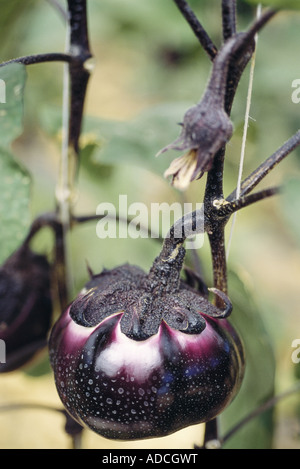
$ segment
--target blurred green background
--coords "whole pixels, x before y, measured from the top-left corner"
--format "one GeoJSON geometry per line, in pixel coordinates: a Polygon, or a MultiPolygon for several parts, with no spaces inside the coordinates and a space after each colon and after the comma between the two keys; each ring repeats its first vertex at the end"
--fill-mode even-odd
{"type": "MultiPolygon", "coordinates": [[[[95,65],[88,90],[82,139],[83,151],[77,186],[75,214],[95,214],[98,203],[109,202],[118,207],[119,195],[127,195],[129,204],[142,201],[148,208],[152,202],[202,202],[205,178],[193,183],[184,195],[172,188],[162,174],[177,153],[155,157],[155,153],[179,135],[179,123],[185,110],[200,99],[210,74],[210,63],[172,1],[110,0],[88,0],[90,39],[95,65]]],[[[260,186],[283,184],[283,195],[250,207],[238,213],[229,255],[229,295],[234,305],[232,320],[243,338],[247,356],[247,373],[239,395],[221,417],[222,435],[268,397],[286,390],[300,378],[299,366],[292,362],[292,341],[300,337],[300,228],[299,223],[300,185],[300,150],[295,150],[260,186]]],[[[300,105],[292,102],[292,82],[300,77],[299,42],[300,11],[284,11],[277,15],[259,36],[244,175],[248,174],[279,147],[300,127],[300,105]]],[[[13,144],[15,158],[31,176],[30,218],[54,208],[61,142],[62,64],[49,63],[27,67],[23,132],[13,144]]],[[[0,0],[1,61],[24,55],[64,50],[65,32],[63,21],[46,0],[0,0]]],[[[138,265],[147,270],[160,249],[159,243],[152,239],[99,239],[96,234],[96,222],[90,222],[75,228],[69,240],[69,252],[72,271],[72,298],[88,279],[86,263],[96,272],[127,262],[138,265]]],[[[38,410],[0,411],[0,448],[67,448],[71,443],[64,433],[64,421],[58,413],[38,410]]],[[[226,448],[300,448],[300,403],[299,394],[282,401],[273,412],[263,413],[227,442],[226,448]]],[[[0,404],[31,402],[60,406],[45,351],[35,362],[22,371],[0,376],[0,404]]],[[[165,438],[128,443],[109,441],[85,431],[83,445],[87,448],[191,448],[202,441],[203,429],[201,424],[165,438]]],[[[225,196],[236,187],[249,73],[248,67],[240,84],[233,109],[234,135],[228,146],[225,170],[225,196]]],[[[190,4],[217,45],[221,42],[220,0],[191,0],[190,4]]],[[[255,7],[238,0],[238,29],[243,30],[255,17],[255,7]]],[[[199,254],[208,286],[212,284],[211,262],[208,242],[206,238],[199,254]]],[[[36,239],[36,249],[51,254],[52,242],[49,233],[44,232],[36,239]]],[[[192,259],[189,251],[186,262],[191,265],[192,259]]]]}

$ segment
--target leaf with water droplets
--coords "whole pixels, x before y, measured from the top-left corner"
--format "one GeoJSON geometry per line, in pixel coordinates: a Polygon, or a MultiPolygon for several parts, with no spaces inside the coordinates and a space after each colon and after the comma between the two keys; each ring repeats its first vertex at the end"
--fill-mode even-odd
{"type": "Polygon", "coordinates": [[[20,245],[26,234],[30,223],[29,203],[30,191],[30,177],[28,173],[14,158],[10,150],[11,143],[22,133],[23,125],[23,99],[26,76],[25,67],[21,64],[11,64],[0,68],[0,183],[0,214],[1,226],[0,261],[1,263],[20,245]]]}
{"type": "Polygon", "coordinates": [[[5,147],[9,147],[12,141],[20,135],[23,129],[23,99],[26,76],[25,66],[21,64],[15,63],[0,68],[0,137],[0,146],[5,147]]]}

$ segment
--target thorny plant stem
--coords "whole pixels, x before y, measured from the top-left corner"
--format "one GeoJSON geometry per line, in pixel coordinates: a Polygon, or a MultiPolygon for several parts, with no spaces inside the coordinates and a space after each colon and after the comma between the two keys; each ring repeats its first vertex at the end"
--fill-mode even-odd
{"type": "Polygon", "coordinates": [[[211,60],[215,60],[214,59],[217,53],[217,48],[197,18],[193,11],[185,0],[174,0],[174,2],[177,6],[183,16],[186,20],[205,51],[211,60]]]}
{"type": "Polygon", "coordinates": [[[65,53],[47,53],[43,54],[39,54],[20,57],[3,62],[0,65],[0,67],[15,63],[18,63],[26,65],[32,65],[44,63],[49,62],[71,62],[75,59],[69,54],[65,53]]]}
{"type": "MultiPolygon", "coordinates": [[[[287,156],[296,148],[300,145],[300,130],[299,130],[286,142],[275,152],[268,158],[255,170],[241,183],[240,194],[242,197],[249,193],[268,175],[271,170],[275,167],[287,156]]],[[[230,202],[236,199],[236,189],[228,196],[226,200],[230,202]]]]}
{"type": "Polygon", "coordinates": [[[236,0],[222,0],[222,15],[223,33],[223,37],[224,41],[228,39],[233,36],[236,32],[236,0]]]}
{"type": "MultiPolygon", "coordinates": [[[[227,220],[217,219],[214,204],[215,200],[220,200],[224,198],[223,191],[223,178],[224,166],[225,148],[222,148],[216,155],[211,170],[208,172],[206,185],[204,202],[205,206],[205,217],[207,221],[207,231],[210,243],[213,268],[214,286],[227,294],[227,270],[225,240],[225,227],[227,220]]],[[[247,39],[243,42],[236,52],[231,62],[228,73],[225,106],[226,112],[230,115],[232,105],[238,84],[244,70],[254,51],[253,41],[257,33],[275,14],[276,10],[266,10],[252,25],[245,34],[247,39]],[[245,59],[241,60],[244,55],[245,59]],[[251,53],[247,53],[250,49],[251,53]]]]}
{"type": "MultiPolygon", "coordinates": [[[[225,110],[229,116],[230,115],[232,106],[239,81],[246,66],[254,53],[254,40],[257,34],[262,27],[276,14],[275,10],[268,9],[257,19],[253,23],[249,29],[243,34],[242,39],[238,37],[236,39],[236,46],[232,45],[232,54],[227,76],[227,81],[225,93],[225,110]],[[250,49],[250,54],[245,53],[250,49]]],[[[208,185],[213,187],[216,197],[219,198],[223,195],[223,167],[225,152],[225,148],[222,148],[215,157],[216,163],[208,174],[208,185]],[[209,181],[211,177],[213,177],[213,181],[209,181]]]]}
{"type": "Polygon", "coordinates": [[[234,213],[241,209],[246,207],[254,203],[275,195],[280,192],[280,188],[274,187],[275,188],[270,188],[245,196],[240,197],[234,201],[227,203],[221,204],[220,208],[218,208],[218,212],[221,217],[225,217],[234,213]]]}
{"type": "Polygon", "coordinates": [[[85,99],[90,75],[90,68],[87,63],[92,57],[89,44],[87,17],[87,9],[86,0],[68,0],[68,5],[70,20],[70,53],[76,59],[69,64],[70,86],[70,129],[69,133],[70,137],[70,145],[74,152],[78,163],[80,149],[79,144],[85,99]]]}

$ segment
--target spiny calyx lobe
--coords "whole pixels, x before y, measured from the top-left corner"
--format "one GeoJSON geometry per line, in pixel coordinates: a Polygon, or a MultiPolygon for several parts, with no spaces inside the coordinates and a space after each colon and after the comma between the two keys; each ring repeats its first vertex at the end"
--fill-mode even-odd
{"type": "Polygon", "coordinates": [[[106,318],[119,312],[123,313],[120,325],[122,333],[135,340],[143,340],[157,333],[162,321],[166,322],[171,328],[189,334],[199,334],[205,327],[205,321],[199,313],[208,313],[212,306],[206,299],[180,280],[178,287],[162,291],[158,283],[154,281],[138,267],[126,264],[109,271],[105,270],[97,275],[93,276],[72,304],[70,310],[70,316],[78,324],[88,327],[92,327],[97,325],[106,318]]]}

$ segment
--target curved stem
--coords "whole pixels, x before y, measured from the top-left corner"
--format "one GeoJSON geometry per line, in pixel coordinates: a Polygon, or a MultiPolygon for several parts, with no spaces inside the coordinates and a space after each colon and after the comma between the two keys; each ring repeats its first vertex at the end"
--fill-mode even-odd
{"type": "Polygon", "coordinates": [[[20,63],[26,65],[32,65],[39,64],[47,62],[53,62],[60,61],[70,63],[74,60],[74,57],[67,53],[47,53],[43,54],[40,54],[25,56],[13,59],[0,63],[0,67],[15,63],[20,63]]]}
{"type": "Polygon", "coordinates": [[[272,17],[276,15],[276,14],[280,11],[273,8],[268,8],[270,9],[267,9],[257,18],[249,29],[247,33],[250,38],[251,36],[254,40],[255,35],[261,30],[272,17]]]}
{"type": "Polygon", "coordinates": [[[224,106],[225,102],[224,102],[227,89],[226,85],[229,66],[232,60],[235,61],[242,55],[252,42],[260,29],[275,15],[276,11],[274,10],[267,10],[258,18],[246,32],[232,35],[227,39],[215,58],[211,77],[206,94],[209,94],[213,99],[217,99],[218,104],[224,106]]]}
{"type": "MultiPolygon", "coordinates": [[[[268,158],[255,170],[241,183],[240,195],[244,196],[249,193],[268,175],[271,170],[275,167],[287,156],[300,145],[300,130],[299,130],[286,142],[274,153],[268,158]]],[[[235,200],[237,191],[235,190],[228,196],[226,200],[230,202],[235,200]]]]}
{"type": "MultiPolygon", "coordinates": [[[[213,261],[213,271],[215,288],[227,294],[227,272],[224,228],[228,220],[230,215],[238,210],[258,201],[277,194],[279,190],[278,188],[269,188],[246,197],[242,197],[237,200],[230,203],[221,203],[215,199],[213,204],[214,208],[214,218],[212,222],[202,208],[189,213],[185,215],[174,223],[165,238],[162,249],[159,255],[155,260],[151,269],[151,278],[157,276],[166,275],[171,277],[175,271],[174,278],[178,279],[182,267],[185,254],[184,243],[187,238],[196,234],[207,232],[208,233],[213,261]],[[215,223],[219,229],[214,229],[215,223]]],[[[216,297],[216,306],[222,307],[222,298],[216,297]]]]}
{"type": "Polygon", "coordinates": [[[180,256],[180,250],[184,243],[187,238],[195,235],[200,233],[204,233],[204,208],[202,205],[202,208],[186,214],[183,217],[176,221],[170,229],[165,238],[160,256],[161,261],[166,262],[170,260],[174,260],[178,256],[180,256]]]}
{"type": "Polygon", "coordinates": [[[23,240],[23,245],[28,245],[34,236],[44,227],[50,227],[54,229],[56,229],[57,225],[59,222],[57,216],[54,212],[48,212],[42,214],[35,219],[32,223],[30,227],[29,231],[24,241],[23,240]]]}
{"type": "Polygon", "coordinates": [[[184,262],[185,254],[184,242],[189,237],[204,232],[204,209],[202,208],[184,215],[183,217],[176,221],[169,231],[166,236],[160,253],[156,259],[155,259],[148,275],[150,283],[165,286],[170,290],[176,290],[179,284],[180,274],[184,262]]]}
{"type": "Polygon", "coordinates": [[[68,294],[65,280],[66,278],[66,255],[65,250],[63,226],[56,213],[51,212],[49,213],[45,213],[36,218],[32,223],[29,232],[22,245],[27,247],[33,238],[42,228],[47,227],[51,228],[53,230],[55,238],[55,270],[54,274],[57,285],[60,307],[63,312],[68,302],[68,294]]]}
{"type": "Polygon", "coordinates": [[[234,98],[236,93],[237,87],[243,72],[254,52],[255,48],[255,38],[257,34],[278,11],[274,9],[268,9],[259,15],[259,16],[245,33],[241,33],[244,38],[240,43],[239,47],[236,51],[232,60],[229,66],[229,70],[227,78],[225,102],[225,109],[229,116],[230,115],[234,98]]]}

